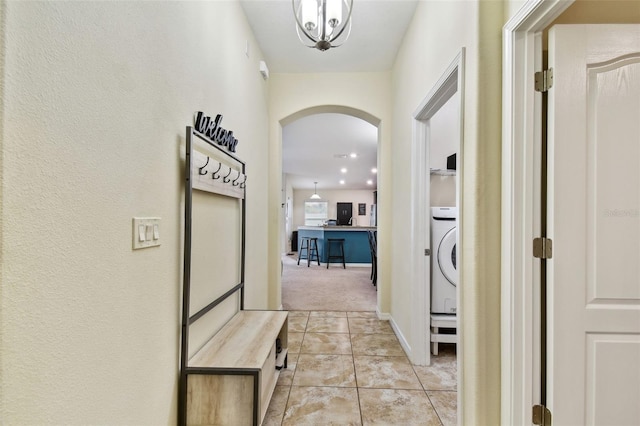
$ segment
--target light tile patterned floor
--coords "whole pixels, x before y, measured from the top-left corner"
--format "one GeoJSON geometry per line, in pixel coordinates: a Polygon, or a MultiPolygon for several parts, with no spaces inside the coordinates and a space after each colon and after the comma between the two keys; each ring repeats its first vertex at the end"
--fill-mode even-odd
{"type": "Polygon", "coordinates": [[[456,358],[454,345],[440,345],[440,355],[432,357],[432,365],[428,367],[413,366],[409,361],[388,322],[378,320],[374,312],[289,311],[288,368],[282,371],[263,424],[284,426],[293,425],[456,425],[456,358]]]}

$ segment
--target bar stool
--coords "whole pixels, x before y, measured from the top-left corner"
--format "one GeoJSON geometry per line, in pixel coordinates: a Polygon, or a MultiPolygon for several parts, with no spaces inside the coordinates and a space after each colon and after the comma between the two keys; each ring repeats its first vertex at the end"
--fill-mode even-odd
{"type": "Polygon", "coordinates": [[[344,250],[344,243],[345,239],[327,239],[326,249],[327,253],[327,270],[332,259],[340,259],[342,262],[344,270],[346,268],[344,250]],[[332,249],[331,251],[333,245],[337,246],[340,250],[339,254],[332,255],[332,249]]]}
{"type": "Polygon", "coordinates": [[[300,261],[302,258],[302,253],[304,249],[307,262],[309,268],[311,261],[315,260],[320,265],[317,242],[319,238],[315,237],[301,237],[301,242],[299,250],[298,263],[296,264],[300,265],[300,261]]]}
{"type": "Polygon", "coordinates": [[[372,268],[370,277],[373,283],[373,285],[377,287],[377,239],[376,234],[371,229],[367,231],[370,249],[372,262],[372,268]]]}

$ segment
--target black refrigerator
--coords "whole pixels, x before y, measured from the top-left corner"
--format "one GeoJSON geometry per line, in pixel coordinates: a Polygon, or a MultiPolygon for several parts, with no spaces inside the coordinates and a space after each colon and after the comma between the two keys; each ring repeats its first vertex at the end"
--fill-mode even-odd
{"type": "Polygon", "coordinates": [[[353,210],[352,212],[353,205],[352,203],[338,202],[337,205],[337,225],[352,225],[353,210]]]}

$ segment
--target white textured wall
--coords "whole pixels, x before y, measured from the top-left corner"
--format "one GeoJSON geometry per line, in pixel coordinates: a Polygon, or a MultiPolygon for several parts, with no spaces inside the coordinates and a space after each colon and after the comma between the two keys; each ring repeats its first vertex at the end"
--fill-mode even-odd
{"type": "Polygon", "coordinates": [[[528,0],[507,0],[504,4],[504,12],[506,20],[505,21],[512,17],[525,5],[528,0]]]}
{"type": "MultiPolygon", "coordinates": [[[[466,48],[464,83],[465,87],[464,118],[462,220],[461,246],[463,255],[461,317],[463,331],[463,369],[460,373],[463,404],[460,408],[462,424],[499,424],[500,332],[499,262],[500,212],[500,128],[501,105],[500,78],[501,28],[503,24],[503,3],[479,0],[473,1],[420,2],[396,60],[392,75],[393,115],[392,200],[394,211],[391,244],[393,248],[404,247],[411,235],[411,192],[406,190],[411,180],[410,160],[412,135],[412,115],[462,48],[466,48]]],[[[391,315],[406,337],[410,336],[411,322],[427,320],[412,316],[411,270],[410,257],[402,250],[392,250],[392,274],[391,315]]]]}
{"type": "MultiPolygon", "coordinates": [[[[447,157],[453,154],[457,154],[459,141],[460,94],[456,93],[429,119],[429,138],[430,142],[429,151],[429,167],[433,169],[439,169],[443,170],[447,168],[447,157]]],[[[430,199],[432,207],[439,206],[456,206],[456,176],[445,176],[432,174],[430,177],[430,199]]]]}
{"type": "Polygon", "coordinates": [[[3,56],[1,133],[2,182],[0,320],[0,423],[10,425],[53,424],[175,424],[176,418],[181,296],[184,132],[196,110],[224,114],[224,128],[232,129],[239,140],[238,155],[247,161],[248,183],[247,306],[266,307],[267,195],[268,147],[267,88],[258,71],[259,51],[237,1],[197,2],[16,2],[2,3],[3,56]],[[161,216],[161,247],[132,252],[131,248],[133,216],[161,216]],[[244,55],[245,39],[251,43],[251,58],[244,55]]]}
{"type": "Polygon", "coordinates": [[[436,169],[447,169],[447,157],[458,152],[460,105],[460,94],[456,93],[429,119],[429,138],[430,142],[429,151],[429,167],[436,169]]]}

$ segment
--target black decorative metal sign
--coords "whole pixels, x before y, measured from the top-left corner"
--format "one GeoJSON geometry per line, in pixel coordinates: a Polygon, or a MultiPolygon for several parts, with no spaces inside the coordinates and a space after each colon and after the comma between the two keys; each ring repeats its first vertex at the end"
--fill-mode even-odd
{"type": "Polygon", "coordinates": [[[225,146],[231,152],[236,152],[236,148],[238,141],[234,136],[232,131],[222,128],[220,124],[223,118],[222,114],[218,114],[214,120],[204,114],[204,113],[200,111],[196,113],[194,124],[195,129],[200,133],[208,137],[213,142],[217,143],[218,145],[225,146]]]}

